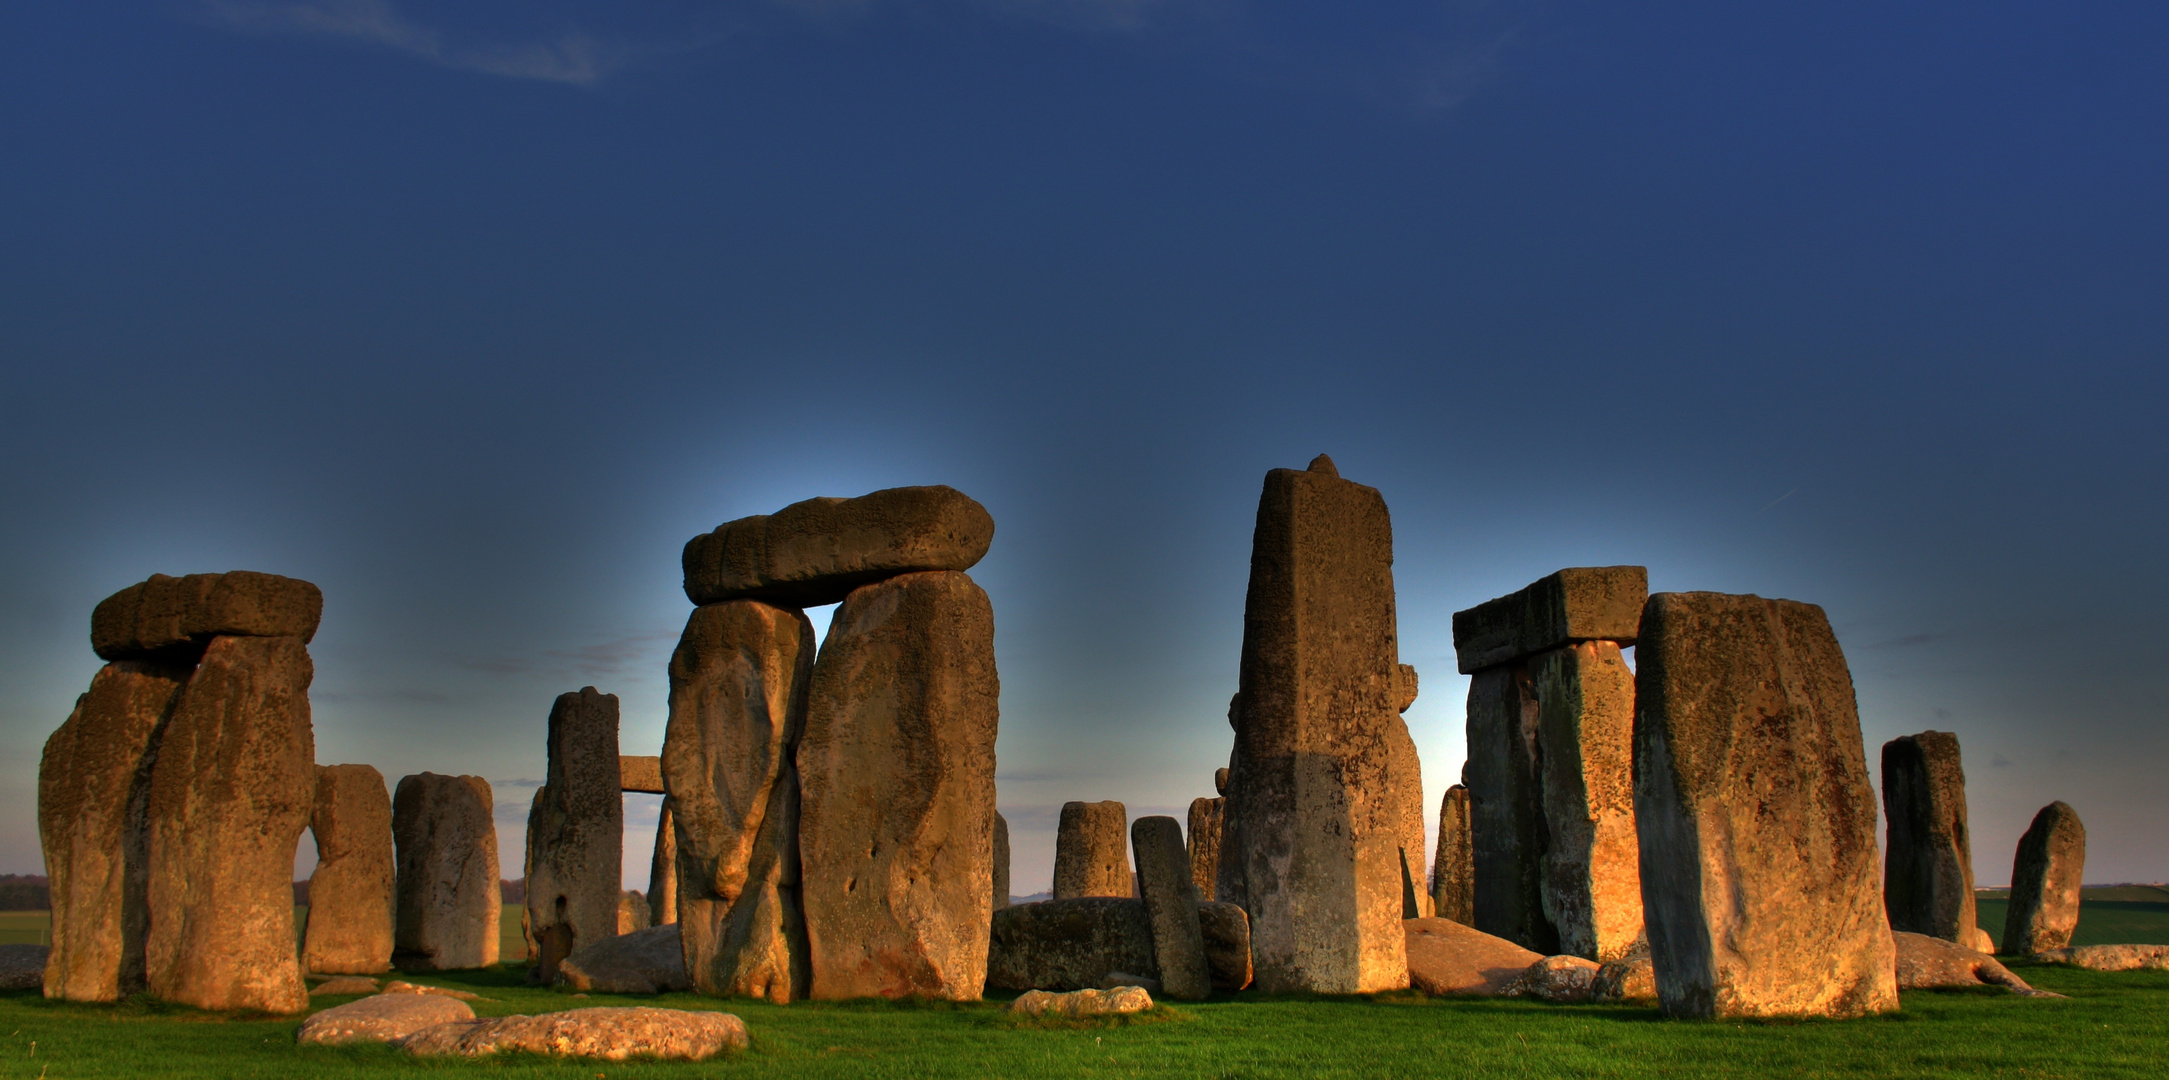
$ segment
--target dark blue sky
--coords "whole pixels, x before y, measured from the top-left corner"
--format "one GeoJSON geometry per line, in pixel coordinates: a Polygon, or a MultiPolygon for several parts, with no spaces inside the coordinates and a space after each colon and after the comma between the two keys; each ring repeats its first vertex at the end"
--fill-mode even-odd
{"type": "Polygon", "coordinates": [[[676,555],[689,535],[805,497],[945,481],[988,504],[1000,533],[976,575],[994,598],[1004,685],[1001,801],[1018,829],[1018,891],[1045,884],[1054,809],[1067,798],[1123,798],[1138,813],[1183,807],[1225,759],[1251,523],[1262,473],[1330,452],[1346,476],[1381,488],[1395,516],[1403,655],[1425,675],[1411,718],[1432,800],[1460,769],[1464,682],[1452,675],[1450,614],[1567,564],[1646,563],[1654,588],[1755,592],[1824,604],[1852,660],[1869,744],[1934,726],[1964,741],[1981,880],[2005,881],[2013,842],[2039,804],[2070,800],[2090,825],[2090,881],[2169,878],[2169,728],[2157,613],[2168,609],[2169,11],[2158,4],[1271,3],[1246,0],[725,0],[680,4],[169,1],[0,8],[0,685],[0,870],[36,870],[35,758],[90,676],[89,607],[147,573],[257,568],[316,580],[327,594],[315,696],[319,759],[488,775],[518,828],[552,696],[590,682],[624,699],[627,751],[653,753],[663,726],[664,661],[686,614],[676,555]]]}

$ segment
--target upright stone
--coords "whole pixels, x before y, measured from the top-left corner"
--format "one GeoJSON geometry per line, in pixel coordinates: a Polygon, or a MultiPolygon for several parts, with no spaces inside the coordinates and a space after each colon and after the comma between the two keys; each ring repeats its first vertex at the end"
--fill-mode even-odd
{"type": "Polygon", "coordinates": [[[994,910],[998,911],[1011,905],[1011,851],[1008,825],[1004,816],[997,811],[994,817],[992,860],[992,880],[991,897],[994,910]]]}
{"type": "Polygon", "coordinates": [[[812,980],[802,903],[799,835],[800,781],[795,756],[801,738],[816,646],[811,624],[802,612],[747,599],[701,606],[692,613],[670,664],[670,711],[662,757],[663,777],[678,837],[678,918],[687,973],[701,993],[758,997],[781,1003],[805,998],[812,980]]]}
{"type": "Polygon", "coordinates": [[[1799,1015],[1854,1016],[1896,1009],[1895,950],[1879,887],[1875,810],[1849,671],[1822,609],[1805,603],[1712,593],[1652,594],[1642,618],[1636,686],[1635,789],[1645,915],[1661,1005],[1668,1015],[1702,1017],[1799,1015]]]}
{"type": "Polygon", "coordinates": [[[1052,889],[1053,899],[1070,899],[1089,896],[1128,897],[1136,895],[1132,879],[1126,808],[1120,801],[1085,802],[1072,801],[1065,804],[1060,814],[1052,889]]]}
{"type": "Polygon", "coordinates": [[[685,593],[696,605],[748,598],[789,606],[820,606],[839,602],[858,587],[914,571],[966,571],[986,554],[994,534],[994,520],[980,504],[951,487],[933,486],[884,489],[854,499],[816,498],[793,504],[775,514],[738,519],[687,542],[683,555],[685,593]]]}
{"type": "Polygon", "coordinates": [[[498,963],[500,911],[499,864],[490,785],[480,776],[451,776],[425,772],[401,778],[393,797],[393,822],[397,867],[393,964],[401,969],[422,971],[484,968],[498,963]]]}
{"type": "Polygon", "coordinates": [[[911,573],[854,590],[836,611],[813,673],[805,733],[797,757],[805,793],[800,835],[805,877],[804,896],[815,999],[918,996],[976,1001],[984,988],[989,940],[995,748],[999,697],[991,607],[984,592],[962,572],[911,573]]]}
{"type": "Polygon", "coordinates": [[[1944,732],[1928,731],[1886,742],[1882,752],[1882,793],[1887,826],[1884,884],[1885,903],[1893,930],[1921,934],[1972,947],[1976,916],[1962,764],[1956,735],[1944,732]]]}
{"type": "Polygon", "coordinates": [[[1437,847],[1432,872],[1432,892],[1436,917],[1468,926],[1474,926],[1474,869],[1470,842],[1469,795],[1466,786],[1456,784],[1446,790],[1441,801],[1437,847]]]}
{"type": "Polygon", "coordinates": [[[650,887],[647,894],[651,911],[651,925],[658,926],[678,923],[678,858],[672,802],[666,797],[661,805],[651,861],[650,887]]]}
{"type": "Polygon", "coordinates": [[[1540,710],[1526,669],[1512,664],[1483,669],[1470,677],[1467,711],[1467,784],[1473,873],[1473,927],[1543,955],[1559,954],[1559,934],[1543,906],[1543,867],[1550,836],[1543,808],[1541,760],[1537,744],[1540,710]]]}
{"type": "Polygon", "coordinates": [[[1222,856],[1222,828],[1226,797],[1194,799],[1188,811],[1188,853],[1193,881],[1202,901],[1215,901],[1218,872],[1222,856]]]}
{"type": "Polygon", "coordinates": [[[389,970],[394,944],[394,890],[396,877],[390,795],[381,773],[365,763],[316,767],[316,790],[310,825],[319,858],[309,883],[309,903],[302,958],[303,970],[319,974],[373,974],[389,970]]]}
{"type": "Polygon", "coordinates": [[[2073,808],[2059,800],[2041,808],[2018,844],[2011,880],[2012,884],[2001,950],[2005,955],[2027,956],[2068,947],[2079,918],[2085,847],[2084,826],[2073,808]]]}
{"type": "Polygon", "coordinates": [[[148,876],[146,816],[152,768],[161,738],[190,670],[186,665],[118,660],[99,671],[69,717],[46,741],[39,774],[38,803],[39,832],[50,888],[50,945],[43,982],[46,997],[77,1001],[110,1002],[143,988],[148,876]]]}
{"type": "Polygon", "coordinates": [[[591,686],[556,698],[548,720],[546,781],[527,822],[529,858],[525,896],[526,918],[540,949],[529,980],[545,986],[554,984],[559,963],[577,949],[618,935],[623,853],[623,808],[618,699],[591,686]]]}
{"type": "Polygon", "coordinates": [[[1265,480],[1254,536],[1237,699],[1231,711],[1237,737],[1231,771],[1233,842],[1241,854],[1257,986],[1268,992],[1364,993],[1407,987],[1402,805],[1394,783],[1393,740],[1400,691],[1390,520],[1377,490],[1341,479],[1329,458],[1321,454],[1306,471],[1272,470],[1265,480]]]}
{"type": "Polygon", "coordinates": [[[1200,903],[1190,870],[1180,825],[1171,817],[1150,816],[1139,819],[1132,828],[1132,843],[1136,854],[1139,891],[1151,924],[1157,970],[1165,995],[1178,1000],[1203,1000],[1211,995],[1212,981],[1200,919],[1200,903]]]}
{"type": "Polygon", "coordinates": [[[1634,677],[1614,640],[1585,641],[1542,654],[1531,661],[1531,674],[1539,709],[1539,737],[1547,835],[1542,886],[1544,913],[1559,935],[1559,951],[1602,963],[1627,955],[1641,935],[1643,919],[1632,779],[1634,677]]]}
{"type": "Polygon", "coordinates": [[[292,1013],[306,1010],[308,999],[295,947],[292,883],[295,850],[315,803],[314,747],[307,693],[314,669],[300,637],[221,637],[214,637],[176,704],[153,765],[147,815],[150,876],[145,894],[152,916],[145,946],[147,988],[155,997],[208,1009],[292,1013]]]}

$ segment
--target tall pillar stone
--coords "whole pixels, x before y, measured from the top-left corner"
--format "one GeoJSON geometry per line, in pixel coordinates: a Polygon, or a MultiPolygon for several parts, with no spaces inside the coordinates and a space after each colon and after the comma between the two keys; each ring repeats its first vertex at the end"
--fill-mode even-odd
{"type": "Polygon", "coordinates": [[[2078,814],[2068,805],[2058,800],[2039,810],[2017,846],[2001,951],[2004,955],[2031,956],[2040,952],[2068,947],[2079,920],[2085,851],[2085,831],[2078,814]]]}
{"type": "Polygon", "coordinates": [[[529,981],[548,986],[555,981],[559,963],[577,949],[618,935],[623,855],[623,808],[618,699],[591,686],[557,697],[548,720],[546,780],[527,821],[528,860],[525,897],[526,921],[539,947],[539,958],[529,981]]]}
{"type": "Polygon", "coordinates": [[[302,954],[303,970],[318,974],[373,974],[389,970],[394,944],[394,896],[396,865],[394,858],[391,798],[381,773],[365,763],[316,767],[316,790],[310,825],[319,857],[309,883],[309,902],[302,954]]]}
{"type": "Polygon", "coordinates": [[[1529,662],[1538,705],[1543,803],[1548,834],[1543,861],[1542,896],[1545,916],[1559,934],[1559,952],[1602,962],[1622,958],[1642,934],[1643,918],[1632,782],[1633,676],[1616,641],[1594,639],[1538,655],[1529,662]]]}
{"type": "Polygon", "coordinates": [[[1875,809],[1849,670],[1822,609],[1805,603],[1712,593],[1652,594],[1642,617],[1636,686],[1635,789],[1645,915],[1661,1006],[1668,1015],[1694,1017],[1807,1015],[1854,1016],[1896,1009],[1895,948],[1880,889],[1875,809]]]}
{"type": "Polygon", "coordinates": [[[1473,873],[1473,915],[1475,928],[1546,956],[1559,953],[1559,935],[1543,908],[1543,865],[1550,838],[1543,810],[1540,759],[1536,744],[1539,710],[1526,670],[1515,663],[1483,669],[1471,675],[1467,708],[1467,783],[1473,873]]]}
{"type": "Polygon", "coordinates": [[[1150,923],[1158,975],[1165,995],[1178,1000],[1203,1000],[1211,995],[1212,982],[1200,918],[1200,903],[1191,874],[1180,825],[1172,817],[1150,816],[1139,819],[1131,829],[1137,860],[1138,889],[1150,923]]]}
{"type": "Polygon", "coordinates": [[[1362,993],[1404,988],[1408,978],[1402,917],[1406,906],[1403,823],[1393,760],[1399,681],[1390,517],[1377,489],[1343,480],[1322,454],[1304,471],[1275,469],[1266,476],[1254,533],[1237,699],[1231,711],[1237,738],[1230,780],[1257,986],[1268,992],[1362,993]]]}
{"type": "Polygon", "coordinates": [[[673,808],[667,796],[661,805],[651,861],[650,887],[647,894],[651,911],[651,925],[665,925],[678,923],[678,860],[673,808]]]}
{"type": "Polygon", "coordinates": [[[1004,816],[997,811],[994,817],[992,864],[992,879],[991,898],[994,910],[998,911],[1011,906],[1011,851],[1008,825],[1004,816]]]}
{"type": "Polygon", "coordinates": [[[1215,900],[1218,874],[1222,853],[1222,823],[1226,801],[1224,797],[1194,799],[1188,810],[1188,852],[1193,881],[1202,901],[1215,900]]]}
{"type": "Polygon", "coordinates": [[[989,940],[995,748],[999,696],[991,607],[985,593],[962,572],[911,573],[855,589],[837,609],[813,672],[805,732],[796,754],[805,794],[799,836],[804,868],[804,900],[816,999],[917,996],[976,1001],[984,988],[989,940]]]}
{"type": "Polygon", "coordinates": [[[147,812],[149,877],[145,896],[152,916],[145,943],[146,989],[158,998],[208,1009],[295,1013],[306,1009],[308,1000],[295,946],[292,875],[296,847],[314,807],[316,784],[313,737],[307,693],[314,669],[300,637],[214,637],[176,704],[153,765],[147,812]]]}
{"type": "MultiPolygon", "coordinates": [[[[1431,917],[1433,909],[1426,867],[1427,832],[1420,757],[1405,722],[1397,715],[1387,727],[1390,786],[1399,824],[1404,919],[1431,917]]],[[[1412,665],[1398,664],[1395,688],[1395,713],[1405,713],[1418,697],[1418,673],[1412,665]]]]}
{"type": "MultiPolygon", "coordinates": [[[[1211,894],[1215,902],[1230,903],[1244,908],[1247,917],[1247,879],[1238,801],[1231,793],[1236,782],[1232,766],[1216,770],[1215,779],[1219,808],[1218,864],[1215,871],[1211,894]]],[[[1239,693],[1231,700],[1229,714],[1231,726],[1236,726],[1236,712],[1241,698],[1239,693]]]]}
{"type": "Polygon", "coordinates": [[[146,810],[158,743],[192,667],[188,664],[124,659],[101,668],[67,720],[46,741],[39,773],[38,804],[40,838],[50,887],[51,944],[43,984],[47,998],[109,1003],[144,986],[144,940],[148,927],[146,810]]]}
{"type": "Polygon", "coordinates": [[[1065,803],[1060,814],[1051,898],[1059,900],[1086,897],[1134,897],[1126,808],[1120,801],[1083,802],[1073,801],[1065,803]]]}
{"type": "Polygon", "coordinates": [[[498,964],[501,903],[498,853],[490,784],[482,776],[452,776],[425,772],[401,778],[393,797],[393,828],[397,868],[393,965],[411,971],[477,969],[498,964]]]}
{"type": "Polygon", "coordinates": [[[1947,732],[1927,731],[1886,742],[1881,753],[1882,793],[1887,825],[1884,889],[1885,904],[1893,930],[1917,933],[1972,947],[1977,924],[1962,764],[1957,736],[1947,732]]]}
{"type": "Polygon", "coordinates": [[[1447,788],[1441,799],[1437,847],[1433,865],[1431,889],[1436,917],[1470,926],[1474,925],[1474,870],[1470,839],[1470,801],[1467,787],[1457,784],[1447,788]]]}
{"type": "Polygon", "coordinates": [[[805,998],[812,980],[801,893],[799,772],[794,758],[801,740],[816,647],[812,626],[802,611],[753,600],[733,600],[700,606],[692,613],[670,664],[670,709],[661,765],[678,837],[678,919],[687,972],[698,991],[715,995],[761,997],[780,1003],[805,998]]]}

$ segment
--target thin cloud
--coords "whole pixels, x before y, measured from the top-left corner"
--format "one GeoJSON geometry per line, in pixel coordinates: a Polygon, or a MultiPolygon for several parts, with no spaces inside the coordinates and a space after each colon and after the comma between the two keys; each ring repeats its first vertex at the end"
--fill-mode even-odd
{"type": "Polygon", "coordinates": [[[593,86],[624,65],[631,51],[624,46],[602,41],[576,29],[554,39],[464,46],[449,43],[441,32],[406,19],[386,0],[290,0],[286,2],[258,2],[254,0],[204,0],[205,8],[214,20],[239,31],[268,34],[291,34],[357,41],[398,51],[448,69],[581,86],[593,86]]]}

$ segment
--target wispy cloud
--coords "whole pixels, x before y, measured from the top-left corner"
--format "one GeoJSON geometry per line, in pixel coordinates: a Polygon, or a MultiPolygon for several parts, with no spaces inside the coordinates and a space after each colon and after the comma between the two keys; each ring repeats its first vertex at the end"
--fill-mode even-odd
{"type": "Polygon", "coordinates": [[[549,40],[455,44],[441,32],[406,18],[387,0],[204,0],[205,9],[215,20],[237,30],[269,34],[291,34],[351,40],[398,51],[446,68],[513,78],[586,86],[593,86],[624,65],[632,50],[622,45],[603,41],[575,28],[549,40]]]}

